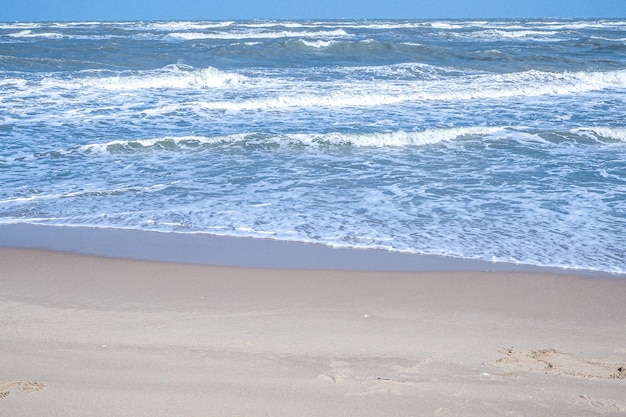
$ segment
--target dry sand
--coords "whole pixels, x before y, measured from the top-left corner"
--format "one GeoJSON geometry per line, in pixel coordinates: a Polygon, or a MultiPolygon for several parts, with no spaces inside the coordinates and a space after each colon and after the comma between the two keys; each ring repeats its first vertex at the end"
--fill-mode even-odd
{"type": "Polygon", "coordinates": [[[523,272],[370,272],[222,267],[107,258],[30,249],[0,248],[0,416],[151,416],[340,416],[557,416],[626,416],[626,280],[523,272]]]}

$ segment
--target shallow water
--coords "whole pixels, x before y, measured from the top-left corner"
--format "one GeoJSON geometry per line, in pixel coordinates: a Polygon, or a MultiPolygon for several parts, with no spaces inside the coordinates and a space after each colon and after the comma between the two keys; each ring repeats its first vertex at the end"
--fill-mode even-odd
{"type": "Polygon", "coordinates": [[[388,248],[399,251],[624,273],[626,265],[626,20],[485,21],[333,21],[0,23],[0,223],[41,223],[264,237],[341,246],[388,248]]]}

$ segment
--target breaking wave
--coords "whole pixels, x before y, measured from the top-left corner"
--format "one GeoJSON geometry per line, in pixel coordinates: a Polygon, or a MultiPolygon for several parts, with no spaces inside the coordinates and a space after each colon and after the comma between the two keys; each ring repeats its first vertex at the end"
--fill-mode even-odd
{"type": "Polygon", "coordinates": [[[302,32],[298,31],[254,31],[232,32],[215,32],[211,33],[199,32],[173,32],[168,35],[169,37],[187,40],[212,39],[268,39],[291,38],[326,38],[345,37],[349,35],[342,29],[338,29],[331,31],[302,32]]]}
{"type": "Polygon", "coordinates": [[[82,89],[87,88],[103,90],[130,90],[153,89],[196,89],[217,88],[246,82],[246,77],[234,73],[224,72],[212,67],[201,69],[196,69],[180,65],[171,65],[162,69],[153,71],[146,71],[138,73],[123,73],[111,76],[87,76],[83,78],[76,78],[67,80],[55,78],[47,78],[43,80],[43,84],[48,87],[57,87],[69,89],[82,89]]]}

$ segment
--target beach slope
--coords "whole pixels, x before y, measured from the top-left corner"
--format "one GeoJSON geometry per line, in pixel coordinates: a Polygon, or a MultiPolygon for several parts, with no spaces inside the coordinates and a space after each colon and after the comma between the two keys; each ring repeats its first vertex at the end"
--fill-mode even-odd
{"type": "Polygon", "coordinates": [[[0,415],[15,416],[300,416],[394,416],[609,415],[626,415],[626,280],[523,272],[405,272],[247,268],[118,259],[6,246],[0,251],[0,415]]]}

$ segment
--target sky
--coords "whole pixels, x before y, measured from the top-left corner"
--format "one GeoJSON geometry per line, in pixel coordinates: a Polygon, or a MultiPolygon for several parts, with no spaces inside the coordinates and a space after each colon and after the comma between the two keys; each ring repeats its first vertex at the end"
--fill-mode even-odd
{"type": "Polygon", "coordinates": [[[340,0],[0,0],[0,21],[85,21],[118,20],[226,20],[257,19],[400,18],[476,18],[601,17],[626,17],[626,0],[340,0]]]}

